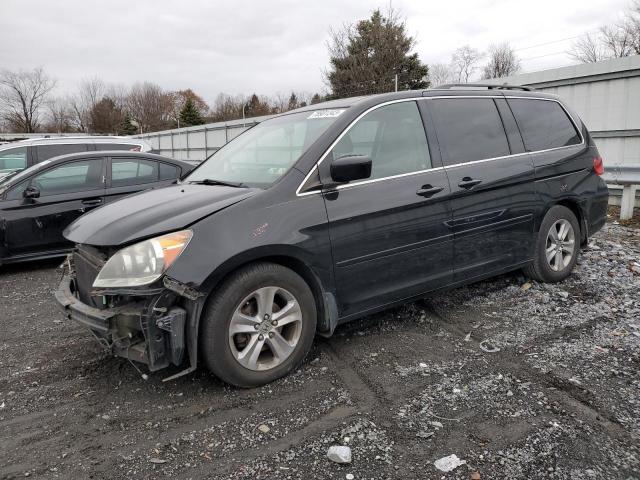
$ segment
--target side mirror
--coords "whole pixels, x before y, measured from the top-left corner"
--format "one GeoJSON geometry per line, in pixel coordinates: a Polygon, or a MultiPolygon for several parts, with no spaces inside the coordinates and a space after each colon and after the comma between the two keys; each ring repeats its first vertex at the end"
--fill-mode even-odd
{"type": "Polygon", "coordinates": [[[26,199],[34,199],[39,197],[40,196],[40,192],[38,188],[33,186],[28,186],[23,192],[23,197],[26,199]]]}
{"type": "Polygon", "coordinates": [[[372,162],[371,158],[361,155],[351,155],[347,156],[341,157],[333,161],[330,167],[330,172],[332,180],[339,183],[349,182],[350,181],[369,178],[371,176],[372,162]]]}

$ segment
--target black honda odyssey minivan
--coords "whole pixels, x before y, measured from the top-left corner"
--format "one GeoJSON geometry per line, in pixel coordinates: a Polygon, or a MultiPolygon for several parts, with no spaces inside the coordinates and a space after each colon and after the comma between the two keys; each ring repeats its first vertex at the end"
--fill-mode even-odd
{"type": "Polygon", "coordinates": [[[88,327],[114,354],[147,364],[151,372],[173,365],[184,367],[171,378],[193,371],[200,361],[225,382],[245,387],[263,384],[285,375],[302,362],[316,334],[330,336],[338,324],[429,294],[517,269],[539,281],[558,282],[571,274],[581,247],[605,222],[608,192],[602,179],[603,163],[585,125],[556,97],[517,86],[451,86],[338,100],[294,110],[260,123],[222,148],[178,184],[134,195],[87,213],[68,227],[64,235],[77,245],[65,264],[68,271],[55,295],[66,316],[88,327]]]}

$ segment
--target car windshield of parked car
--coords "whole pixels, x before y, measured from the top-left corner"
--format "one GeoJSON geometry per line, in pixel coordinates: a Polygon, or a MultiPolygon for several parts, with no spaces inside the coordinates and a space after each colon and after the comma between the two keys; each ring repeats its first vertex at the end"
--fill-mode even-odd
{"type": "Polygon", "coordinates": [[[288,114],[265,121],[250,129],[223,147],[182,181],[207,183],[224,182],[246,186],[264,188],[273,184],[292,167],[313,142],[343,113],[344,109],[326,109],[288,114]]]}

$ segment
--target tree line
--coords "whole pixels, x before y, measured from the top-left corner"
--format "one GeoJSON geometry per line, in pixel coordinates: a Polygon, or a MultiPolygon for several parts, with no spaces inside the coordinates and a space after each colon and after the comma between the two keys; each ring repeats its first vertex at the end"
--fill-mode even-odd
{"type": "MultiPolygon", "coordinates": [[[[248,96],[219,94],[211,106],[191,89],[168,91],[151,82],[138,83],[130,87],[107,84],[97,78],[84,80],[72,95],[57,98],[53,93],[57,82],[41,68],[21,72],[0,71],[0,113],[6,130],[18,132],[80,132],[104,134],[130,134],[280,113],[328,99],[388,92],[398,90],[421,89],[448,83],[467,83],[476,79],[501,78],[521,72],[521,60],[508,42],[493,44],[485,53],[467,44],[457,48],[448,63],[424,64],[415,51],[416,41],[407,31],[405,19],[391,6],[384,12],[376,8],[368,18],[331,30],[327,46],[330,58],[328,67],[323,73],[326,90],[322,95],[296,92],[286,95],[265,96],[254,93],[248,96]]],[[[582,63],[640,53],[640,0],[634,0],[618,24],[600,27],[597,35],[587,34],[574,43],[569,55],[582,63]]]]}
{"type": "Polygon", "coordinates": [[[568,54],[574,59],[582,63],[591,63],[613,58],[624,57],[640,54],[640,0],[634,0],[624,12],[619,20],[611,25],[602,25],[597,31],[588,33],[580,37],[573,45],[568,54]]]}
{"type": "Polygon", "coordinates": [[[158,85],[150,82],[138,83],[128,88],[120,85],[110,85],[97,78],[83,80],[73,94],[61,97],[53,94],[57,82],[40,67],[29,71],[0,71],[0,110],[5,130],[13,132],[34,133],[39,132],[109,134],[125,135],[198,125],[208,122],[233,120],[245,117],[279,113],[311,103],[320,101],[320,94],[310,95],[292,92],[289,96],[280,95],[269,97],[254,94],[248,97],[219,94],[211,108],[202,97],[190,89],[167,91],[158,85]]]}

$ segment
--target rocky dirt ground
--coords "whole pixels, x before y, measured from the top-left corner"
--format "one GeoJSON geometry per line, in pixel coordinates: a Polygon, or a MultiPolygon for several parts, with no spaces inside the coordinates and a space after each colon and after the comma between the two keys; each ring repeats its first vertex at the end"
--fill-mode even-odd
{"type": "Polygon", "coordinates": [[[516,273],[442,294],[340,327],[333,339],[319,339],[304,365],[297,373],[263,388],[244,390],[229,388],[204,371],[164,384],[162,374],[152,374],[146,382],[127,361],[107,356],[84,330],[63,320],[54,307],[51,294],[60,276],[55,261],[1,269],[0,273],[0,478],[198,478],[471,479],[640,479],[640,230],[611,223],[594,237],[571,278],[558,285],[537,284],[516,273]],[[352,449],[352,463],[341,466],[325,458],[331,445],[346,445],[352,449]],[[447,474],[437,470],[433,462],[453,453],[466,463],[447,474]]]}

